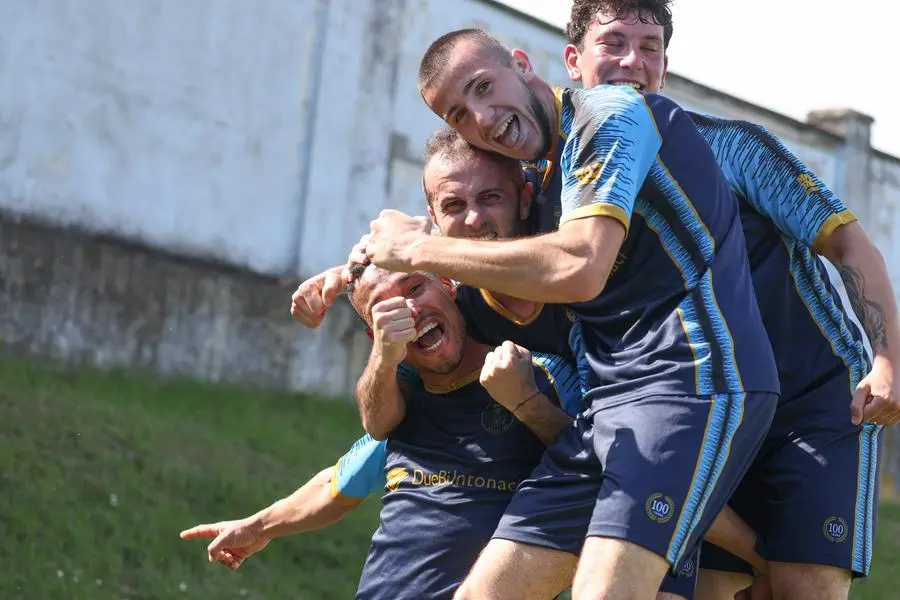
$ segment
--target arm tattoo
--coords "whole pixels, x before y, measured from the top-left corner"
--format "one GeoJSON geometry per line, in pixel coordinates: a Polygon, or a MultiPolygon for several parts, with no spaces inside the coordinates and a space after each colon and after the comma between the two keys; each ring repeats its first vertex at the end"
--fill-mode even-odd
{"type": "Polygon", "coordinates": [[[840,265],[839,272],[844,283],[853,309],[860,320],[872,346],[873,351],[885,350],[888,345],[885,323],[885,312],[878,303],[872,301],[865,297],[865,280],[859,271],[847,265],[840,265]]]}

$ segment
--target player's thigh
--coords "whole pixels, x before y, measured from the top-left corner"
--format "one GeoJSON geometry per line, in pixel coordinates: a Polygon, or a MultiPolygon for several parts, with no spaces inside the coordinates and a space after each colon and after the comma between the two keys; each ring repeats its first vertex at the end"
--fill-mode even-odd
{"type": "Polygon", "coordinates": [[[852,579],[851,571],[831,566],[811,564],[769,562],[769,571],[774,600],[847,600],[852,579]]]}
{"type": "Polygon", "coordinates": [[[722,571],[700,568],[698,576],[695,594],[695,600],[733,600],[736,593],[750,586],[752,582],[751,576],[742,573],[722,571]]]}
{"type": "Polygon", "coordinates": [[[454,600],[551,600],[571,585],[578,557],[569,553],[542,547],[500,539],[492,539],[482,552],[468,576],[454,596],[454,600]]]}
{"type": "Polygon", "coordinates": [[[600,537],[588,537],[584,544],[573,584],[573,600],[610,599],[624,598],[636,600],[653,600],[659,592],[660,585],[669,569],[667,561],[656,553],[623,539],[600,537]]]}
{"type": "Polygon", "coordinates": [[[654,552],[668,561],[676,572],[691,555],[749,467],[767,431],[776,402],[774,395],[747,394],[695,398],[679,396],[652,397],[599,410],[593,417],[594,450],[603,468],[601,487],[588,530],[588,536],[623,539],[654,552]]]}

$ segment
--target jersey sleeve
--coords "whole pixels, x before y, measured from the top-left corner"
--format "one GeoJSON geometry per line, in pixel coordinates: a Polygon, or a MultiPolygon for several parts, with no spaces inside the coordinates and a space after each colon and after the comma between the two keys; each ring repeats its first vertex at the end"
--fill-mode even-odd
{"type": "Polygon", "coordinates": [[[558,404],[568,415],[575,417],[582,409],[582,397],[578,372],[574,366],[567,360],[557,355],[532,352],[532,358],[536,372],[536,382],[540,391],[558,404]]]}
{"type": "Polygon", "coordinates": [[[376,441],[370,435],[365,435],[354,443],[348,452],[340,458],[335,467],[332,479],[332,495],[363,499],[383,489],[386,482],[385,468],[386,456],[386,440],[376,441]]]}
{"type": "Polygon", "coordinates": [[[825,242],[838,226],[856,221],[856,217],[832,191],[774,135],[762,126],[742,121],[711,121],[701,127],[732,189],[747,200],[757,211],[771,219],[783,234],[808,246],[821,253],[825,242]]]}
{"type": "Polygon", "coordinates": [[[571,109],[563,111],[563,127],[569,131],[560,160],[562,179],[561,203],[562,209],[560,224],[576,219],[594,216],[607,216],[619,221],[628,229],[635,199],[661,146],[662,140],[653,115],[644,98],[634,90],[623,86],[602,86],[589,90],[577,90],[571,97],[571,109]]]}

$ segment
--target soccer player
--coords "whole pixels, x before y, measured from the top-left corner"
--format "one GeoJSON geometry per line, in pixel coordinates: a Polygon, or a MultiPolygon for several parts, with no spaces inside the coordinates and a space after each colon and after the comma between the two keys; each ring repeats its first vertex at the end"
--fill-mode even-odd
{"type": "MultiPolygon", "coordinates": [[[[730,503],[764,539],[775,598],[830,600],[847,599],[851,578],[868,575],[877,505],[880,425],[897,423],[897,382],[893,378],[896,351],[900,347],[895,300],[882,257],[848,208],[773,135],[757,124],[689,114],[709,143],[739,201],[751,268],[760,308],[781,376],[781,398],[772,427],[754,464],[730,503]],[[875,353],[874,365],[865,354],[862,337],[816,254],[825,256],[839,269],[852,305],[875,353]]],[[[667,64],[666,49],[673,31],[669,0],[575,0],[570,16],[565,60],[570,76],[588,88],[604,84],[625,85],[652,94],[664,86],[667,64]]],[[[749,567],[707,543],[701,557],[700,597],[730,599],[746,577],[729,577],[726,572],[749,573],[749,567]]]]}
{"type": "MultiPolygon", "coordinates": [[[[571,497],[591,497],[594,505],[574,584],[574,598],[653,598],[668,569],[677,573],[724,505],[748,467],[770,423],[777,398],[777,374],[752,289],[737,204],[708,147],[687,115],[670,100],[621,87],[562,91],[559,95],[534,73],[524,52],[511,52],[485,31],[464,29],[441,36],[426,52],[420,68],[420,90],[428,106],[475,146],[521,160],[550,159],[562,172],[560,226],[549,234],[514,240],[478,241],[429,236],[427,222],[388,210],[372,223],[365,250],[372,263],[394,270],[416,270],[418,265],[464,282],[533,301],[568,303],[580,335],[579,360],[589,408],[547,453],[533,476],[522,485],[473,572],[467,595],[527,598],[533,578],[560,553],[545,545],[548,530],[573,520],[571,497]],[[567,141],[557,144],[560,131],[567,141]]],[[[386,411],[379,427],[389,428],[393,415],[386,411]]]]}
{"type": "MultiPolygon", "coordinates": [[[[391,273],[371,265],[357,273],[349,293],[352,304],[370,328],[375,342],[358,397],[363,422],[370,425],[373,406],[382,411],[390,400],[403,416],[385,443],[362,438],[329,476],[336,489],[350,490],[350,495],[363,499],[378,488],[386,488],[379,528],[373,539],[356,598],[450,598],[487,542],[519,482],[533,470],[545,448],[572,419],[562,407],[575,414],[582,404],[576,371],[559,357],[535,356],[509,342],[497,348],[479,343],[467,335],[464,319],[454,303],[455,287],[427,273],[391,273]]],[[[299,506],[303,492],[242,522],[199,526],[182,534],[186,539],[214,533],[220,537],[209,546],[210,561],[221,560],[237,569],[250,552],[264,548],[268,531],[285,533],[314,525],[323,526],[351,509],[350,504],[322,505],[321,482],[305,495],[325,517],[314,519],[299,506]]]]}

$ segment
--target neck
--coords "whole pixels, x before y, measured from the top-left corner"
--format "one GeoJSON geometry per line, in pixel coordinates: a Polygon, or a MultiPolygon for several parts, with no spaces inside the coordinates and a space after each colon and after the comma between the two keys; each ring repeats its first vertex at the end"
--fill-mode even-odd
{"type": "Polygon", "coordinates": [[[520,299],[510,295],[494,292],[490,292],[491,296],[502,306],[521,319],[527,318],[533,314],[538,304],[533,301],[520,299]]]}
{"type": "Polygon", "coordinates": [[[549,118],[551,135],[553,136],[551,145],[547,155],[537,159],[545,158],[551,161],[555,159],[556,138],[554,132],[558,132],[561,128],[560,115],[557,109],[557,101],[555,87],[542,80],[537,78],[533,80],[534,91],[545,113],[549,118]]]}
{"type": "Polygon", "coordinates": [[[481,343],[467,335],[463,341],[464,345],[463,351],[460,361],[452,371],[442,374],[423,370],[419,373],[426,388],[437,389],[444,389],[453,387],[455,383],[464,379],[477,370],[480,371],[484,363],[484,359],[488,352],[493,351],[492,347],[481,343]]]}

